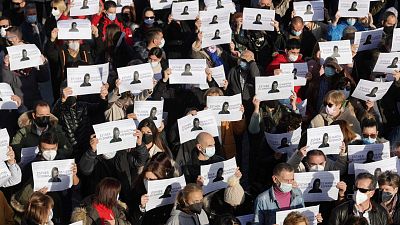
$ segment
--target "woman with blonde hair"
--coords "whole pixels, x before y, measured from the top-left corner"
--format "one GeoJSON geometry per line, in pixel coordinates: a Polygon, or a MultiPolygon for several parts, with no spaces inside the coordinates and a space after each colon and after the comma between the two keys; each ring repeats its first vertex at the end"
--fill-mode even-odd
{"type": "Polygon", "coordinates": [[[175,206],[171,213],[171,216],[165,225],[178,225],[182,224],[189,225],[208,225],[209,221],[207,215],[203,209],[203,192],[201,187],[193,183],[188,184],[178,193],[176,201],[175,206]]]}
{"type": "Polygon", "coordinates": [[[352,112],[346,106],[346,100],[345,96],[342,91],[335,90],[331,90],[325,95],[324,100],[324,106],[321,110],[319,114],[314,117],[311,121],[311,125],[310,126],[314,128],[319,127],[331,125],[334,121],[339,120],[343,120],[347,121],[352,128],[352,130],[358,134],[361,134],[361,130],[359,122],[352,112]]]}
{"type": "Polygon", "coordinates": [[[44,25],[44,30],[47,37],[49,38],[51,37],[51,33],[54,28],[57,28],[57,21],[62,20],[68,20],[69,18],[68,13],[69,15],[69,10],[66,5],[64,0],[53,0],[51,3],[51,14],[48,19],[47,17],[45,24],[44,25]]]}
{"type": "Polygon", "coordinates": [[[283,225],[309,225],[309,221],[308,221],[307,217],[302,214],[298,212],[292,212],[288,214],[283,223],[283,225]]]}
{"type": "Polygon", "coordinates": [[[37,191],[32,194],[30,198],[26,207],[23,219],[21,223],[22,224],[31,225],[36,224],[38,225],[53,224],[52,219],[53,213],[52,209],[54,205],[54,201],[53,200],[50,196],[46,195],[41,192],[37,191]]]}

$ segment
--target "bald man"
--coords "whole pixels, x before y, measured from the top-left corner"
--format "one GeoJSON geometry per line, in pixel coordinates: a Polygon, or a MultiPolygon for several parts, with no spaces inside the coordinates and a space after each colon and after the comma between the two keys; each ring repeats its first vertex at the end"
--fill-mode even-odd
{"type": "Polygon", "coordinates": [[[177,163],[182,166],[182,170],[188,182],[196,182],[196,181],[200,175],[200,165],[207,165],[212,164],[218,162],[224,161],[224,158],[215,154],[216,150],[214,137],[210,134],[206,132],[202,132],[198,134],[195,141],[196,143],[191,153],[191,160],[183,161],[179,161],[177,157],[177,163]]]}
{"type": "Polygon", "coordinates": [[[301,43],[300,52],[303,56],[303,58],[307,57],[311,57],[312,55],[313,48],[317,42],[316,38],[314,36],[311,31],[304,29],[304,22],[302,18],[298,16],[296,16],[292,18],[290,27],[290,31],[285,36],[286,40],[293,38],[299,39],[301,43]]]}

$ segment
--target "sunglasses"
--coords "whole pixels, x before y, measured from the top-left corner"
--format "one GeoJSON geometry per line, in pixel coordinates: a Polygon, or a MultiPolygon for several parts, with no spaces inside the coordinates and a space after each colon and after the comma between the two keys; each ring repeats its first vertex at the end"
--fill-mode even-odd
{"type": "Polygon", "coordinates": [[[56,7],[54,7],[51,9],[58,10],[58,8],[56,7]]]}
{"type": "Polygon", "coordinates": [[[368,137],[375,138],[377,137],[377,134],[363,134],[365,133],[362,134],[364,138],[370,138],[368,137]]]}
{"type": "Polygon", "coordinates": [[[346,87],[341,87],[340,90],[345,90],[350,91],[351,89],[351,87],[349,86],[344,86],[346,87]]]}
{"type": "Polygon", "coordinates": [[[149,17],[143,17],[146,19],[154,19],[155,17],[156,16],[153,16],[149,17]]]}
{"type": "Polygon", "coordinates": [[[16,5],[21,5],[22,3],[23,2],[18,3],[14,3],[14,2],[11,4],[16,5]]]}
{"type": "Polygon", "coordinates": [[[325,106],[328,106],[330,108],[333,106],[335,105],[331,103],[327,103],[327,105],[325,102],[325,106]]]}
{"type": "Polygon", "coordinates": [[[0,25],[0,28],[8,28],[10,26],[8,25],[0,25]]]}
{"type": "Polygon", "coordinates": [[[354,191],[358,191],[358,190],[362,193],[367,193],[367,192],[372,190],[369,189],[359,188],[355,187],[354,190],[354,191]]]}

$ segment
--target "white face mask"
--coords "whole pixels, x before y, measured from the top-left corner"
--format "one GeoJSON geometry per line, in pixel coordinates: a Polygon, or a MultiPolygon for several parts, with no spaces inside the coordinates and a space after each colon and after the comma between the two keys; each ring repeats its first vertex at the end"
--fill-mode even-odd
{"type": "Polygon", "coordinates": [[[324,171],[324,166],[322,165],[314,165],[310,167],[309,170],[311,172],[315,172],[324,171]]]}
{"type": "Polygon", "coordinates": [[[45,160],[49,161],[54,160],[57,154],[57,151],[55,150],[46,150],[42,152],[42,155],[45,160]]]}
{"type": "Polygon", "coordinates": [[[326,113],[331,116],[333,116],[337,113],[334,112],[336,112],[336,108],[337,108],[334,104],[332,107],[326,106],[326,113]]]}
{"type": "Polygon", "coordinates": [[[215,146],[211,146],[213,147],[209,147],[205,148],[204,155],[205,155],[209,158],[213,157],[215,154],[215,146]]]}
{"type": "Polygon", "coordinates": [[[54,17],[59,18],[59,17],[61,14],[61,13],[58,9],[56,10],[53,8],[51,12],[51,13],[54,17]]]}
{"type": "Polygon", "coordinates": [[[290,54],[289,53],[288,58],[290,62],[295,62],[298,58],[298,56],[296,55],[290,54]]]}
{"type": "Polygon", "coordinates": [[[158,66],[159,64],[159,62],[150,61],[150,64],[152,68],[154,68],[158,66]]]}
{"type": "Polygon", "coordinates": [[[283,193],[287,193],[291,191],[293,187],[292,188],[292,184],[287,183],[283,183],[281,182],[279,186],[279,188],[283,193]]]}
{"type": "Polygon", "coordinates": [[[114,158],[116,154],[116,152],[110,152],[112,153],[108,153],[102,154],[103,158],[107,160],[114,158]]]}
{"type": "Polygon", "coordinates": [[[366,193],[363,193],[358,190],[357,191],[353,196],[353,200],[357,203],[355,204],[359,205],[368,200],[368,197],[366,193]]]}
{"type": "Polygon", "coordinates": [[[163,47],[165,44],[165,40],[166,39],[162,38],[159,45],[158,46],[159,48],[163,48],[163,47]]]}
{"type": "Polygon", "coordinates": [[[72,50],[77,51],[79,50],[80,44],[79,42],[72,42],[68,43],[68,48],[72,50]]]}
{"type": "Polygon", "coordinates": [[[5,38],[4,37],[6,36],[6,30],[10,27],[2,27],[0,31],[1,37],[5,38]]]}

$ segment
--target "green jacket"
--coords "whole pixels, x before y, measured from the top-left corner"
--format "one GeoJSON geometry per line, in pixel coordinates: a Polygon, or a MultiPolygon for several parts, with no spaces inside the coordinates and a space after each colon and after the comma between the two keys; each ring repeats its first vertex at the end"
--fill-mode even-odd
{"type": "MultiPolygon", "coordinates": [[[[24,148],[38,146],[39,142],[40,135],[38,135],[36,127],[31,116],[31,112],[30,111],[21,115],[18,121],[20,128],[17,132],[13,138],[11,142],[11,147],[13,148],[17,162],[21,161],[21,149],[24,148]]],[[[58,152],[67,158],[71,157],[72,153],[72,147],[67,138],[60,125],[58,125],[58,119],[54,115],[50,115],[50,121],[51,125],[49,129],[57,133],[58,140],[58,152]]]]}

